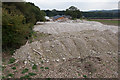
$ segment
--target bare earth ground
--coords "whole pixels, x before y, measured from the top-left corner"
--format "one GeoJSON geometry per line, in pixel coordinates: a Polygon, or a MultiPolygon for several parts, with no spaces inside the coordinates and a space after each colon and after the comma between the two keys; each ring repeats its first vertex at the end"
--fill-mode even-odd
{"type": "Polygon", "coordinates": [[[57,22],[50,22],[42,23],[42,25],[35,25],[34,27],[34,31],[36,31],[38,35],[35,38],[33,42],[29,43],[27,43],[15,52],[13,57],[16,59],[15,63],[7,65],[4,62],[3,64],[8,68],[4,68],[3,73],[4,76],[11,77],[9,73],[12,73],[12,77],[17,78],[25,77],[26,78],[77,78],[117,78],[118,74],[117,72],[118,70],[118,27],[116,26],[104,25],[98,22],[89,21],[85,21],[75,20],[77,21],[57,22]],[[44,37],[44,35],[43,34],[43,38],[38,38],[41,33],[48,35],[44,37]],[[16,67],[16,69],[10,69],[14,67],[16,67]],[[29,69],[25,71],[24,69],[29,69]]]}

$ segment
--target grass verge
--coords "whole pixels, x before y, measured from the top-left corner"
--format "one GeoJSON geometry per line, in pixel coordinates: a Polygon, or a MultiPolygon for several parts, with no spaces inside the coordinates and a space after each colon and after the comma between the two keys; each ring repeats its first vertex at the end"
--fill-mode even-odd
{"type": "Polygon", "coordinates": [[[91,19],[87,20],[90,21],[95,21],[100,22],[107,25],[113,25],[118,26],[118,25],[120,22],[120,20],[104,20],[102,19],[100,20],[101,19],[97,20],[93,19],[95,20],[91,19]]]}

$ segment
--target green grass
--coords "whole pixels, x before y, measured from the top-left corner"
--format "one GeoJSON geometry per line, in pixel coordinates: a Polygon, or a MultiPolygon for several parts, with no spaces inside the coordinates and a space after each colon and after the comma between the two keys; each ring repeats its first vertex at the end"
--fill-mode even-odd
{"type": "Polygon", "coordinates": [[[29,69],[26,68],[20,73],[25,74],[27,72],[28,72],[29,69]]]}
{"type": "Polygon", "coordinates": [[[116,20],[87,20],[90,21],[95,21],[100,22],[107,25],[113,25],[118,26],[118,23],[120,23],[120,21],[116,20]]]}

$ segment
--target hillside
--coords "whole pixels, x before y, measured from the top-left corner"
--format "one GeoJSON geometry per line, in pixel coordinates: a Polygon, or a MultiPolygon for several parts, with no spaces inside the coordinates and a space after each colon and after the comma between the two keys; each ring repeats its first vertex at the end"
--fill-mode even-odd
{"type": "Polygon", "coordinates": [[[120,10],[119,9],[115,9],[113,10],[97,10],[85,11],[88,12],[104,12],[109,13],[107,12],[112,13],[118,13],[120,10]]]}

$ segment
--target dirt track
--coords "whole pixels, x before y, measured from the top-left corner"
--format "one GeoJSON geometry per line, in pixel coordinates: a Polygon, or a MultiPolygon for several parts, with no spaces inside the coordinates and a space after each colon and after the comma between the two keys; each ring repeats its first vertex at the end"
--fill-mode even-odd
{"type": "Polygon", "coordinates": [[[26,61],[26,63],[31,63],[41,64],[41,61],[45,62],[46,64],[49,63],[54,62],[54,68],[49,71],[46,77],[50,77],[52,78],[57,77],[55,78],[66,77],[75,77],[75,75],[77,75],[76,78],[77,77],[81,77],[77,74],[81,74],[81,75],[85,74],[89,77],[94,77],[109,78],[107,77],[113,78],[118,76],[117,71],[118,65],[117,67],[118,53],[118,39],[117,34],[118,30],[117,26],[112,26],[104,25],[98,22],[80,21],[69,21],[65,23],[52,22],[46,23],[42,25],[35,25],[35,26],[34,30],[38,32],[38,34],[41,33],[51,34],[51,35],[47,37],[25,45],[18,49],[14,55],[15,58],[21,61],[26,61]]]}

